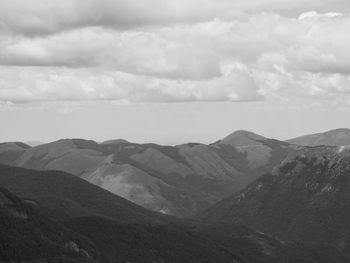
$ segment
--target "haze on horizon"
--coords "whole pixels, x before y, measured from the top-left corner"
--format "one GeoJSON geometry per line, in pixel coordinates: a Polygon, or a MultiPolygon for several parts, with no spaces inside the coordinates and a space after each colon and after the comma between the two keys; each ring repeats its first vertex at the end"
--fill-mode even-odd
{"type": "Polygon", "coordinates": [[[125,0],[53,0],[49,2],[16,0],[10,1],[0,0],[0,141],[52,141],[61,138],[82,138],[100,141],[121,138],[136,142],[154,142],[164,144],[178,144],[188,142],[198,142],[209,143],[220,139],[236,130],[249,130],[264,136],[283,140],[302,135],[349,127],[350,101],[350,55],[348,51],[350,44],[350,2],[345,0],[259,0],[147,0],[143,1],[125,0]]]}

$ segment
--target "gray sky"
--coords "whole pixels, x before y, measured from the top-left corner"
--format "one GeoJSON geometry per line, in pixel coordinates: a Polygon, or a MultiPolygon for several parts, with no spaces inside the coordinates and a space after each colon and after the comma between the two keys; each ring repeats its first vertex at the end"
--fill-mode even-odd
{"type": "Polygon", "coordinates": [[[48,1],[0,0],[0,116],[1,126],[0,141],[27,140],[51,141],[59,138],[78,137],[100,140],[119,138],[140,142],[150,141],[167,144],[175,144],[189,141],[212,142],[238,129],[247,129],[269,137],[284,139],[304,134],[342,127],[349,127],[350,99],[350,32],[350,2],[345,0],[171,0],[54,0],[48,1]]]}

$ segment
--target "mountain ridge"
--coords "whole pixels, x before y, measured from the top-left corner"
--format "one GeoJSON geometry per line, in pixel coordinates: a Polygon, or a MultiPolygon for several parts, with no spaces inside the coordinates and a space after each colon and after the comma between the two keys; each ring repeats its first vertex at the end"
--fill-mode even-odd
{"type": "Polygon", "coordinates": [[[257,134],[250,131],[242,130],[238,130],[234,132],[225,137],[221,140],[218,142],[221,144],[227,144],[235,146],[248,146],[256,144],[258,141],[262,140],[266,140],[267,138],[257,134]]]}
{"type": "MultiPolygon", "coordinates": [[[[209,145],[197,143],[190,143],[174,146],[159,145],[152,143],[139,144],[120,139],[99,143],[92,140],[86,140],[77,138],[69,139],[63,139],[33,147],[18,143],[10,143],[0,144],[0,163],[38,170],[58,170],[70,173],[82,178],[146,208],[167,214],[185,217],[190,217],[247,186],[251,182],[265,173],[269,172],[285,158],[294,152],[308,146],[300,146],[291,142],[281,141],[265,137],[249,131],[238,130],[218,141],[209,145]]],[[[347,133],[348,129],[337,129],[322,134],[327,137],[331,134],[347,133]]]]}
{"type": "Polygon", "coordinates": [[[313,146],[322,145],[335,146],[350,145],[350,129],[346,128],[340,128],[336,129],[330,130],[329,131],[306,135],[287,140],[285,141],[287,142],[304,146],[313,146]]]}
{"type": "Polygon", "coordinates": [[[188,217],[206,208],[232,193],[241,189],[254,179],[260,175],[260,170],[267,171],[277,163],[280,157],[284,156],[293,150],[284,142],[268,140],[262,142],[257,140],[263,138],[246,131],[237,131],[238,137],[250,135],[255,143],[240,148],[221,143],[209,145],[194,143],[172,146],[157,145],[153,143],[145,144],[139,144],[123,141],[98,143],[92,140],[76,139],[63,139],[53,142],[26,149],[2,149],[0,144],[0,163],[38,170],[59,170],[73,174],[147,208],[169,214],[188,217]]]}
{"type": "Polygon", "coordinates": [[[321,242],[331,242],[345,251],[350,252],[350,226],[349,222],[350,214],[350,194],[350,147],[342,146],[316,146],[303,149],[289,156],[277,167],[270,173],[266,174],[249,185],[245,189],[218,203],[200,214],[199,218],[212,221],[223,221],[241,224],[285,240],[293,241],[298,240],[304,242],[316,241],[321,242]]]}

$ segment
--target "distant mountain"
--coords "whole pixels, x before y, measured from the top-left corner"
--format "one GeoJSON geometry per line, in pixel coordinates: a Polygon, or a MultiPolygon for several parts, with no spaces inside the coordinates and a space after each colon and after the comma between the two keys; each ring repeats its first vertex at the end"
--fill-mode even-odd
{"type": "Polygon", "coordinates": [[[17,160],[27,149],[31,148],[30,146],[20,142],[10,142],[6,143],[0,143],[0,162],[3,163],[10,165],[15,165],[17,161],[17,160]]]}
{"type": "Polygon", "coordinates": [[[260,145],[259,141],[264,141],[268,139],[264,137],[249,131],[241,130],[239,130],[229,135],[223,139],[219,142],[220,144],[231,145],[237,147],[247,146],[260,145]]]}
{"type": "Polygon", "coordinates": [[[27,141],[24,143],[32,147],[38,146],[42,144],[45,144],[45,142],[39,141],[27,141]]]}
{"type": "Polygon", "coordinates": [[[12,189],[19,197],[2,188],[0,190],[0,262],[74,263],[78,262],[105,263],[152,263],[156,262],[171,263],[222,263],[231,262],[254,263],[345,263],[350,261],[348,256],[332,246],[317,243],[309,244],[284,242],[247,228],[230,224],[209,224],[191,220],[182,220],[155,213],[147,210],[67,173],[48,171],[37,171],[0,165],[0,184],[12,189]]]}
{"type": "Polygon", "coordinates": [[[263,173],[269,171],[287,155],[298,147],[284,142],[265,138],[248,132],[238,131],[218,142],[211,145],[192,143],[175,146],[164,146],[153,144],[135,144],[123,140],[109,141],[100,144],[93,141],[78,139],[65,139],[33,147],[27,147],[0,145],[0,163],[41,170],[58,170],[67,172],[82,178],[146,208],[168,214],[188,217],[193,215],[237,191],[241,190],[249,183],[263,173]]]}
{"type": "Polygon", "coordinates": [[[286,158],[279,167],[275,168],[273,172],[265,175],[252,183],[247,188],[220,202],[202,213],[199,218],[211,221],[222,221],[238,223],[289,241],[316,242],[331,242],[350,254],[350,147],[343,146],[339,147],[320,146],[318,147],[306,148],[295,153],[286,158]]]}
{"type": "Polygon", "coordinates": [[[126,140],[122,139],[117,139],[113,140],[108,140],[101,143],[103,144],[117,144],[130,143],[126,140]]]}
{"type": "Polygon", "coordinates": [[[220,151],[219,152],[225,160],[232,159],[234,166],[239,168],[244,174],[248,174],[251,179],[255,179],[264,173],[270,171],[274,166],[279,164],[287,155],[301,147],[277,140],[264,137],[248,131],[241,130],[233,133],[221,140],[211,145],[220,151]]]}
{"type": "Polygon", "coordinates": [[[317,146],[321,145],[332,146],[337,146],[350,145],[350,129],[342,128],[343,129],[338,129],[327,131],[328,132],[314,134],[303,136],[288,140],[287,142],[293,144],[295,144],[305,146],[317,146]]]}
{"type": "Polygon", "coordinates": [[[188,216],[207,207],[233,192],[245,186],[249,180],[240,172],[228,164],[206,145],[185,145],[177,147],[163,146],[152,144],[115,143],[107,144],[99,144],[95,142],[78,139],[66,139],[30,148],[24,151],[17,151],[12,155],[18,158],[8,161],[8,154],[0,155],[0,162],[27,168],[42,170],[58,170],[71,173],[123,197],[147,208],[169,214],[188,216]]]}

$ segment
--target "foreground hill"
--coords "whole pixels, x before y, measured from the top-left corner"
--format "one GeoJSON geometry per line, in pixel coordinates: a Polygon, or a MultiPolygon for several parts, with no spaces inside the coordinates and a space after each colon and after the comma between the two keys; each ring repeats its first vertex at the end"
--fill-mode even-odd
{"type": "Polygon", "coordinates": [[[21,198],[17,197],[4,189],[0,189],[0,227],[1,231],[0,262],[14,262],[12,261],[45,263],[66,262],[75,262],[152,263],[156,262],[171,263],[225,263],[230,262],[253,263],[342,263],[349,262],[349,257],[334,247],[323,244],[286,243],[246,228],[228,224],[210,224],[172,218],[148,211],[84,181],[72,175],[60,172],[33,171],[25,169],[0,166],[1,184],[12,188],[21,198]],[[94,198],[100,203],[101,208],[95,207],[94,198]],[[65,214],[64,208],[71,212],[65,214]],[[128,221],[124,220],[127,215],[128,221]]]}
{"type": "Polygon", "coordinates": [[[327,132],[308,135],[288,140],[287,142],[290,143],[305,146],[318,146],[322,145],[331,146],[339,146],[350,145],[350,129],[346,129],[345,128],[341,129],[337,129],[328,131],[327,132]]]}
{"type": "Polygon", "coordinates": [[[94,246],[88,239],[76,233],[62,224],[41,215],[27,203],[11,193],[6,189],[0,187],[0,262],[13,262],[11,261],[21,262],[28,260],[41,259],[43,263],[49,261],[53,262],[96,262],[91,257],[100,257],[96,253],[94,246]]]}
{"type": "Polygon", "coordinates": [[[79,139],[66,139],[33,147],[9,143],[0,145],[0,163],[41,170],[55,170],[64,171],[75,175],[146,208],[167,214],[189,217],[243,188],[255,178],[270,170],[297,147],[284,142],[265,138],[246,131],[238,131],[211,145],[192,143],[175,146],[164,146],[153,144],[136,144],[121,140],[114,140],[101,143],[79,139]]]}
{"type": "Polygon", "coordinates": [[[147,223],[163,222],[164,216],[146,209],[138,206],[124,199],[68,173],[57,171],[43,171],[24,169],[23,168],[0,165],[0,185],[5,188],[18,195],[23,199],[29,202],[45,207],[60,218],[72,218],[92,216],[98,216],[115,219],[119,222],[138,223],[138,222],[147,223]]]}
{"type": "Polygon", "coordinates": [[[251,184],[244,190],[220,202],[200,215],[200,218],[211,221],[222,221],[238,223],[286,240],[309,242],[330,242],[350,253],[350,149],[344,146],[340,147],[330,147],[320,146],[302,150],[284,160],[282,164],[271,173],[265,175],[251,184]]]}

